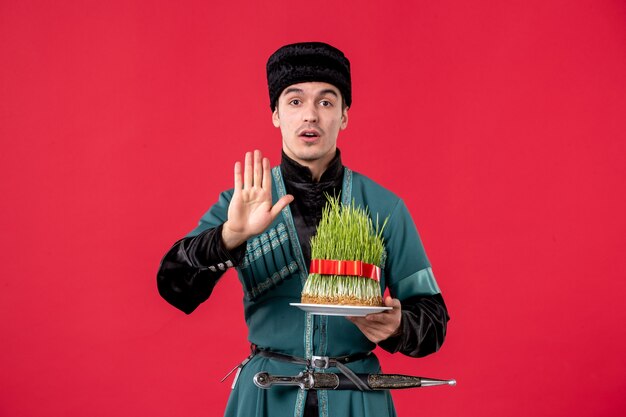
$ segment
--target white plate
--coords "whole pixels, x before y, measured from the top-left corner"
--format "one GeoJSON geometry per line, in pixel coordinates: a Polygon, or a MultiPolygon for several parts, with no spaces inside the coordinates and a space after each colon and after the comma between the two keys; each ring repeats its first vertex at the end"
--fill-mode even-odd
{"type": "Polygon", "coordinates": [[[392,309],[392,307],[364,306],[333,305],[313,304],[290,303],[290,305],[295,306],[309,313],[317,315],[340,316],[364,316],[392,309]]]}

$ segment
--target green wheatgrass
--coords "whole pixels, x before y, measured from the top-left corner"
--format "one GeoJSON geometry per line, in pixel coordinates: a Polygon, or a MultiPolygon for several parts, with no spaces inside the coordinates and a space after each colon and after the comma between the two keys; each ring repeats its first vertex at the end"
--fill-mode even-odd
{"type": "MultiPolygon", "coordinates": [[[[323,211],[322,218],[318,226],[316,235],[311,238],[311,259],[339,260],[356,260],[381,266],[384,249],[384,241],[382,235],[387,219],[380,228],[377,215],[375,226],[367,210],[356,206],[353,200],[350,205],[341,204],[338,197],[333,197],[326,195],[328,201],[323,211]]],[[[363,305],[372,306],[383,305],[379,281],[368,278],[349,276],[309,274],[302,292],[302,303],[345,305],[363,305]]]]}

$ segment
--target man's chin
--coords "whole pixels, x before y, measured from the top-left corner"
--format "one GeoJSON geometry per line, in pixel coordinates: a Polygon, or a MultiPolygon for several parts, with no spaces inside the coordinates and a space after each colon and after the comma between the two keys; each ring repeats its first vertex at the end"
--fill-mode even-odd
{"type": "Polygon", "coordinates": [[[336,152],[335,148],[327,149],[329,148],[323,148],[319,142],[313,143],[298,143],[294,146],[283,146],[288,156],[297,161],[309,163],[325,159],[329,157],[332,158],[336,152]]]}
{"type": "Polygon", "coordinates": [[[321,157],[317,155],[296,155],[297,159],[298,159],[305,162],[313,162],[318,160],[322,158],[321,157]]]}
{"type": "Polygon", "coordinates": [[[314,162],[323,159],[327,158],[330,153],[334,156],[335,151],[323,152],[319,150],[310,149],[308,153],[307,151],[297,152],[296,155],[297,159],[306,162],[314,162]]]}

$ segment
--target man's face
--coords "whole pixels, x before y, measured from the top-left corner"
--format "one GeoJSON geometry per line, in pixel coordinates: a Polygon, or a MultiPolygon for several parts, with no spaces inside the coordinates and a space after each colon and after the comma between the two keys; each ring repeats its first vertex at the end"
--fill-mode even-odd
{"type": "Polygon", "coordinates": [[[326,164],[334,157],[336,149],[336,143],[339,131],[345,129],[348,121],[347,108],[342,109],[342,99],[340,91],[334,86],[328,83],[320,82],[307,82],[292,85],[286,88],[279,97],[277,106],[272,116],[274,126],[279,127],[281,131],[284,151],[290,158],[304,165],[318,161],[326,164]]]}

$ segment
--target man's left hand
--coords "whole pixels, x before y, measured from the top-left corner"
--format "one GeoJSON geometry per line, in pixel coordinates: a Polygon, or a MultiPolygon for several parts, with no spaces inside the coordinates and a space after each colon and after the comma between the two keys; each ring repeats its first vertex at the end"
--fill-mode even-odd
{"type": "Polygon", "coordinates": [[[371,342],[378,343],[396,334],[400,331],[401,317],[401,304],[399,300],[387,296],[384,301],[385,306],[394,308],[391,310],[387,310],[380,313],[370,314],[364,317],[347,317],[347,319],[354,323],[371,342]]]}

